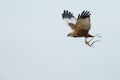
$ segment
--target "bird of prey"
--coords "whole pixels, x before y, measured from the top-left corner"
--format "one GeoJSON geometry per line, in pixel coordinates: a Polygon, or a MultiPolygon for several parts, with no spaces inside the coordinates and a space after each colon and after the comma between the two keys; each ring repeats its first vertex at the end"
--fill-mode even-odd
{"type": "Polygon", "coordinates": [[[78,37],[84,37],[85,38],[85,42],[88,46],[92,47],[91,46],[96,42],[100,40],[97,40],[93,42],[90,44],[91,40],[97,35],[94,36],[90,34],[89,33],[90,27],[91,29],[90,16],[91,15],[90,11],[86,11],[84,10],[81,14],[80,13],[76,19],[73,15],[74,14],[67,10],[64,10],[62,14],[62,18],[65,20],[72,30],[73,31],[66,36],[77,38],[78,37]],[[91,37],[93,38],[89,40],[89,41],[86,39],[90,37],[91,37]]]}

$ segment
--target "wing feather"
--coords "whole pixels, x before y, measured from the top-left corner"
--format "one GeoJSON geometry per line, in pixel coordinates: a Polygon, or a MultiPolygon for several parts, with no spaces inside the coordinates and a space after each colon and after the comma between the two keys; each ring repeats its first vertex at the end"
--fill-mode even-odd
{"type": "Polygon", "coordinates": [[[86,11],[84,10],[80,15],[79,13],[76,24],[76,29],[77,31],[82,30],[89,31],[91,26],[90,21],[90,15],[91,15],[90,11],[86,11]]]}
{"type": "Polygon", "coordinates": [[[65,20],[72,30],[75,30],[76,26],[75,23],[76,25],[77,19],[72,15],[74,14],[67,10],[64,10],[62,14],[62,18],[65,20]]]}

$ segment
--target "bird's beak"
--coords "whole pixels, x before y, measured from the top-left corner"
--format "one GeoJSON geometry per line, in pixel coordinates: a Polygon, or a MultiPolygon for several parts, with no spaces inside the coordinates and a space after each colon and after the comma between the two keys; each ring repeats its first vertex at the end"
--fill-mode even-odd
{"type": "Polygon", "coordinates": [[[66,36],[69,37],[71,35],[69,34],[66,36]]]}

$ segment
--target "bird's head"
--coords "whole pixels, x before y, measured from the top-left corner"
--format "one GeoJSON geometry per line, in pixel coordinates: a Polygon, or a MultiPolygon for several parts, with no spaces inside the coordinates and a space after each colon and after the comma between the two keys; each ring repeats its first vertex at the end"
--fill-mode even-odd
{"type": "Polygon", "coordinates": [[[66,36],[68,37],[72,37],[72,33],[70,33],[66,36]]]}

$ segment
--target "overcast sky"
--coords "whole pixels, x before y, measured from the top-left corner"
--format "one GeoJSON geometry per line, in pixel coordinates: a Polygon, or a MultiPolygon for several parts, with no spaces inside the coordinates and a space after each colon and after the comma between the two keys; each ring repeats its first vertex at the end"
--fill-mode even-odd
{"type": "Polygon", "coordinates": [[[0,3],[0,80],[120,80],[120,24],[120,0],[58,0],[60,1],[54,0],[1,0],[0,3]],[[90,33],[94,35],[100,33],[102,37],[99,42],[94,45],[94,48],[88,47],[84,42],[84,38],[68,38],[67,35],[71,30],[62,18],[61,14],[62,14],[63,10],[68,10],[72,12],[76,16],[84,10],[90,10],[92,14],[91,15],[91,28],[90,33]]]}

